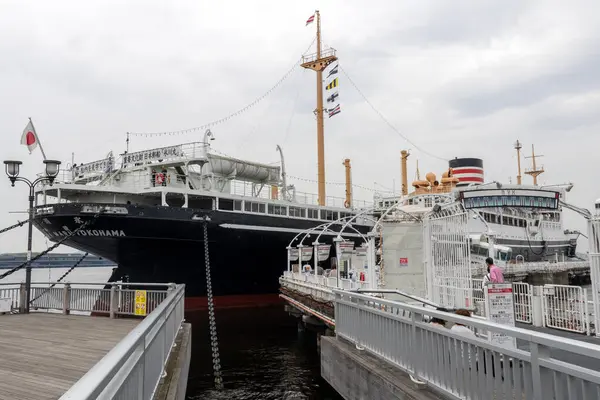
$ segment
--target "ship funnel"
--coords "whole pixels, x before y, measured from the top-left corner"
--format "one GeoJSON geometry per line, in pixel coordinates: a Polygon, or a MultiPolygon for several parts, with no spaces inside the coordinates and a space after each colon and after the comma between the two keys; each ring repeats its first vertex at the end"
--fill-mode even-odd
{"type": "Polygon", "coordinates": [[[465,186],[472,184],[478,185],[484,182],[484,177],[483,160],[476,158],[456,158],[449,161],[449,166],[452,170],[452,175],[456,178],[458,178],[458,187],[465,186]]]}

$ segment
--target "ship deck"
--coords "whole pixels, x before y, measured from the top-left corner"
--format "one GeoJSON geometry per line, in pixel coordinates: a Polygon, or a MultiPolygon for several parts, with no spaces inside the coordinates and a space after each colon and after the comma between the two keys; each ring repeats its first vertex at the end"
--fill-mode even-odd
{"type": "Polygon", "coordinates": [[[24,315],[0,315],[0,400],[58,399],[138,324],[139,319],[110,319],[106,317],[96,317],[42,313],[33,313],[24,315]]]}

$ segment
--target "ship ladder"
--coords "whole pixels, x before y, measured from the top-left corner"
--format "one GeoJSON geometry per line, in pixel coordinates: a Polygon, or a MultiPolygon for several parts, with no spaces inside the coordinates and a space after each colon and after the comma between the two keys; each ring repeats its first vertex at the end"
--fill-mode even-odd
{"type": "Polygon", "coordinates": [[[221,374],[220,358],[217,335],[216,324],[214,309],[214,304],[212,292],[211,277],[210,263],[208,241],[208,222],[209,218],[205,215],[203,225],[205,257],[207,294],[211,343],[213,362],[215,388],[219,390],[223,389],[223,384],[221,374]]]}

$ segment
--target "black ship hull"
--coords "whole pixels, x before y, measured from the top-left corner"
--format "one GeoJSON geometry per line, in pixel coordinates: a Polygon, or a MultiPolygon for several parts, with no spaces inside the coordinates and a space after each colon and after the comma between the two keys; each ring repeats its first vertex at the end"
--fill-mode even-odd
{"type": "MultiPolygon", "coordinates": [[[[128,211],[126,215],[102,214],[94,218],[94,214],[82,213],[82,204],[70,204],[52,205],[54,213],[36,216],[34,225],[52,241],[58,241],[66,237],[84,222],[93,219],[92,223],[66,240],[65,245],[100,256],[115,262],[118,266],[110,280],[121,280],[132,282],[170,282],[186,284],[186,297],[200,299],[186,303],[191,307],[204,305],[207,293],[204,242],[203,217],[208,215],[208,240],[212,289],[218,304],[252,303],[253,299],[264,301],[264,295],[277,294],[279,287],[279,279],[287,265],[287,247],[292,239],[300,232],[323,223],[323,221],[236,212],[212,211],[154,206],[117,205],[128,211]]],[[[320,239],[320,243],[332,243],[333,236],[325,235],[320,239]]],[[[366,233],[370,227],[353,225],[362,233],[366,233]]],[[[312,244],[316,235],[304,241],[305,246],[312,244]]],[[[329,229],[336,230],[340,227],[334,225],[329,229]]]]}

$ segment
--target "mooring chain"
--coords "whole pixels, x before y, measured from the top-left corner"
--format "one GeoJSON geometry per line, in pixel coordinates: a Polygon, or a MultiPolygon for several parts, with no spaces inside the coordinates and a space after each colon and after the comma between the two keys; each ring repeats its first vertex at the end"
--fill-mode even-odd
{"type": "Polygon", "coordinates": [[[47,293],[60,282],[82,262],[87,257],[89,253],[86,252],[72,267],[68,270],[55,282],[50,285],[46,290],[36,297],[34,299],[30,300],[30,304],[47,293]]]}
{"type": "Polygon", "coordinates": [[[93,216],[93,218],[83,223],[78,227],[56,243],[44,251],[40,253],[36,256],[31,258],[31,260],[25,262],[16,267],[15,267],[0,275],[0,280],[27,266],[28,264],[33,262],[50,252],[62,244],[68,239],[75,235],[76,233],[85,228],[94,222],[104,210],[101,210],[93,216]]]}
{"type": "Polygon", "coordinates": [[[209,321],[213,364],[215,388],[219,390],[223,388],[223,383],[221,373],[220,357],[218,344],[216,324],[212,291],[211,276],[208,241],[208,226],[207,217],[206,217],[203,225],[204,235],[205,262],[206,270],[206,280],[208,305],[209,321]]]}
{"type": "Polygon", "coordinates": [[[15,224],[1,230],[0,229],[0,234],[4,233],[12,229],[22,226],[29,221],[26,220],[24,221],[20,221],[15,224]]]}

